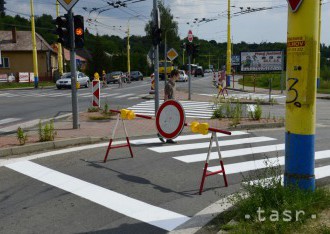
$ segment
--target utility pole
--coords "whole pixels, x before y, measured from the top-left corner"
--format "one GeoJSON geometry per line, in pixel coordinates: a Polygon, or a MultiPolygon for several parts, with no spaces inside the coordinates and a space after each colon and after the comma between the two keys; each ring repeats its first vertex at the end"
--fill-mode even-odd
{"type": "Polygon", "coordinates": [[[128,75],[127,79],[128,77],[129,82],[131,81],[130,76],[130,41],[129,43],[130,31],[129,22],[128,20],[128,24],[127,37],[127,63],[128,75]]]}
{"type": "MultiPolygon", "coordinates": [[[[155,116],[159,108],[159,44],[155,45],[154,46],[154,66],[155,84],[155,116]]],[[[159,27],[160,29],[159,15],[159,11],[157,5],[157,0],[153,0],[153,14],[154,18],[153,22],[155,27],[159,27]]]]}
{"type": "Polygon", "coordinates": [[[78,105],[77,86],[76,88],[77,82],[76,62],[75,45],[75,44],[74,22],[72,9],[68,10],[70,29],[69,33],[70,37],[70,57],[71,75],[71,79],[72,99],[72,105],[73,125],[73,129],[78,129],[79,127],[78,105]]]}
{"type": "Polygon", "coordinates": [[[38,69],[37,52],[36,40],[35,29],[35,22],[34,11],[34,7],[33,0],[30,0],[31,10],[31,24],[32,42],[33,54],[33,58],[34,76],[34,87],[37,88],[38,88],[39,79],[38,76],[38,69]]]}
{"type": "Polygon", "coordinates": [[[164,90],[165,90],[167,79],[167,31],[165,31],[165,39],[164,43],[165,41],[164,48],[164,63],[165,61],[164,68],[164,90]]]}
{"type": "MultiPolygon", "coordinates": [[[[62,51],[62,47],[61,43],[57,43],[58,53],[58,68],[60,76],[63,74],[63,60],[62,51]]],[[[58,18],[59,16],[59,2],[56,0],[56,14],[58,18]]]]}
{"type": "Polygon", "coordinates": [[[227,86],[230,86],[231,70],[231,32],[230,17],[231,19],[230,12],[230,0],[228,0],[228,16],[227,33],[227,51],[226,74],[226,79],[227,86]]]}
{"type": "Polygon", "coordinates": [[[285,186],[297,186],[301,189],[306,190],[315,190],[315,176],[314,172],[315,164],[315,132],[316,110],[316,89],[318,44],[319,25],[320,1],[300,1],[298,5],[296,1],[288,0],[289,5],[288,14],[287,53],[287,86],[286,111],[285,154],[285,165],[284,182],[285,186]]]}

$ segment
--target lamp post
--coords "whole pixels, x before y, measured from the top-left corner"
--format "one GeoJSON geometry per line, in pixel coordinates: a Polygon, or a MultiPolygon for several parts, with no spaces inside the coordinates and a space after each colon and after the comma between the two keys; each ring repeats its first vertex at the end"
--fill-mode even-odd
{"type": "Polygon", "coordinates": [[[33,0],[30,0],[31,12],[31,26],[32,40],[33,54],[33,58],[34,76],[34,87],[37,88],[38,88],[38,82],[39,84],[38,75],[38,70],[37,53],[36,43],[35,28],[34,10],[34,7],[33,0]]]}
{"type": "Polygon", "coordinates": [[[226,69],[226,82],[227,86],[230,86],[231,68],[231,33],[230,16],[230,0],[228,0],[228,11],[227,15],[228,19],[227,28],[227,52],[226,69]]]}
{"type": "Polygon", "coordinates": [[[127,28],[128,28],[127,31],[127,67],[128,77],[127,77],[129,82],[131,82],[130,69],[130,44],[129,40],[130,36],[130,20],[133,18],[141,16],[139,15],[131,17],[128,19],[127,28]]]}

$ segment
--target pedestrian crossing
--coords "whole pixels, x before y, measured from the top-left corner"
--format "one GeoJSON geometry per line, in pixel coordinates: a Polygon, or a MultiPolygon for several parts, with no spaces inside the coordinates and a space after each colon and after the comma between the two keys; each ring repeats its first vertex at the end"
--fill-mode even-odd
{"type": "MultiPolygon", "coordinates": [[[[252,93],[248,93],[238,92],[228,91],[228,98],[239,99],[258,100],[269,101],[269,94],[252,93]]],[[[281,95],[271,95],[271,99],[274,99],[278,101],[283,101],[286,97],[287,96],[281,95]]],[[[216,96],[216,94],[200,94],[200,95],[213,97],[211,96],[216,96]]],[[[227,96],[226,97],[227,99],[227,96]]]]}
{"type": "MultiPolygon", "coordinates": [[[[185,113],[186,117],[191,118],[195,118],[210,119],[212,116],[214,111],[213,107],[215,107],[213,103],[206,102],[186,101],[180,101],[185,111],[185,113]]],[[[137,114],[141,114],[149,116],[154,116],[154,112],[155,108],[154,100],[150,100],[148,101],[142,102],[133,106],[128,108],[128,109],[132,110],[137,114]]],[[[161,99],[160,104],[160,106],[163,102],[161,99]]]]}
{"type": "MultiPolygon", "coordinates": [[[[23,97],[44,98],[56,98],[60,97],[71,98],[71,92],[37,92],[39,93],[33,92],[28,92],[10,93],[6,92],[4,93],[0,93],[0,97],[3,98],[23,97]]],[[[101,98],[105,98],[110,97],[114,99],[121,99],[126,98],[130,100],[140,99],[145,96],[147,95],[145,94],[141,94],[131,93],[125,94],[118,92],[113,92],[109,91],[107,92],[102,92],[100,96],[101,98]]],[[[85,93],[80,93],[78,90],[78,98],[92,98],[92,94],[91,92],[85,93]]]]}
{"type": "MultiPolygon", "coordinates": [[[[219,142],[222,157],[224,161],[225,170],[227,175],[232,176],[242,173],[251,173],[255,174],[255,171],[269,167],[278,166],[284,166],[285,160],[284,154],[285,144],[280,142],[275,138],[263,136],[254,136],[249,133],[241,131],[233,131],[231,136],[220,134],[217,135],[219,142]],[[230,163],[225,163],[228,159],[230,163]],[[237,139],[230,139],[234,137],[237,139]]],[[[209,142],[204,140],[210,139],[211,134],[206,135],[182,135],[175,140],[179,143],[174,145],[164,144],[148,147],[149,150],[159,154],[167,155],[171,155],[171,158],[188,165],[192,165],[206,161],[207,149],[209,146],[209,142]],[[200,151],[204,153],[196,153],[196,151],[200,151]],[[181,154],[188,151],[191,153],[181,154]]],[[[320,150],[315,152],[315,160],[316,164],[315,171],[316,179],[322,179],[330,176],[330,165],[318,164],[321,160],[330,159],[330,150],[320,150]]],[[[153,144],[160,142],[158,138],[131,140],[132,145],[153,144]]],[[[213,151],[210,155],[210,161],[219,160],[218,153],[214,147],[216,146],[214,141],[211,148],[213,151]]],[[[214,161],[215,166],[208,166],[208,172],[215,172],[221,170],[221,167],[214,161]]],[[[265,178],[260,180],[270,181],[272,178],[265,178]]],[[[251,183],[256,183],[259,181],[251,181],[251,183]]]]}

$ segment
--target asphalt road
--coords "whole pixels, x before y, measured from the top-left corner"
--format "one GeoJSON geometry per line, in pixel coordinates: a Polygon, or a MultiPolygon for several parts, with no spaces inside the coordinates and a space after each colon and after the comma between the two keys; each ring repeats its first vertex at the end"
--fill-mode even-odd
{"type": "MultiPolygon", "coordinates": [[[[72,112],[71,91],[72,90],[64,89],[59,90],[55,88],[53,89],[46,89],[14,90],[0,90],[0,109],[2,110],[0,113],[0,128],[3,128],[15,124],[15,125],[29,121],[35,120],[52,118],[72,112]]],[[[125,108],[134,105],[143,101],[141,97],[149,94],[150,88],[150,79],[146,79],[142,81],[135,81],[129,84],[124,84],[122,88],[118,89],[118,84],[109,84],[107,88],[101,88],[101,106],[103,107],[105,103],[109,103],[110,107],[119,108],[125,108]]],[[[209,93],[212,89],[209,76],[192,78],[192,92],[203,93],[209,93]]],[[[92,98],[92,89],[91,88],[83,88],[78,90],[78,99],[79,111],[86,111],[91,106],[92,98]]],[[[178,88],[185,90],[188,90],[188,82],[184,83],[177,83],[178,88]]],[[[163,92],[164,82],[160,80],[160,92],[163,92]]]]}
{"type": "MultiPolygon", "coordinates": [[[[208,138],[204,138],[200,135],[185,135],[178,139],[178,145],[161,144],[154,136],[132,139],[134,158],[130,158],[128,148],[115,149],[111,151],[107,163],[102,163],[107,145],[88,146],[77,148],[74,152],[47,153],[9,160],[0,160],[0,233],[7,233],[161,233],[165,233],[174,229],[180,229],[200,211],[229,194],[239,190],[242,180],[253,180],[274,175],[262,173],[266,157],[268,163],[283,165],[284,145],[284,129],[248,132],[236,132],[231,136],[219,136],[229,187],[225,187],[222,175],[207,176],[203,195],[198,195],[208,144],[208,138]],[[261,173],[257,177],[255,172],[261,173]]],[[[317,184],[329,183],[330,174],[330,142],[329,127],[317,128],[316,145],[316,170],[317,184]]],[[[216,170],[219,165],[215,146],[213,152],[208,171],[216,170]]]]}

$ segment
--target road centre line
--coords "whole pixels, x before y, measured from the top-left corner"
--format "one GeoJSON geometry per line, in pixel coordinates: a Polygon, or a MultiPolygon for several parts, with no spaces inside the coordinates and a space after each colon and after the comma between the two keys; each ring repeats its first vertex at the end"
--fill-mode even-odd
{"type": "MultiPolygon", "coordinates": [[[[263,169],[272,166],[284,165],[285,161],[285,157],[281,155],[281,157],[270,158],[258,160],[242,162],[230,164],[224,164],[226,174],[232,174],[249,171],[263,169]]],[[[315,152],[315,160],[325,159],[326,158],[330,158],[330,150],[326,150],[322,151],[319,151],[315,152]]],[[[215,166],[211,167],[207,167],[209,171],[214,172],[221,169],[220,166],[215,166]]]]}
{"type": "MultiPolygon", "coordinates": [[[[205,135],[182,135],[176,138],[176,141],[181,142],[179,141],[184,141],[202,139],[209,139],[211,136],[210,132],[209,134],[205,135]]],[[[136,145],[151,144],[156,143],[160,143],[160,142],[159,138],[148,138],[150,139],[145,139],[131,140],[130,143],[136,145]]],[[[250,133],[239,131],[233,131],[232,134],[232,136],[246,135],[250,133]]],[[[217,137],[220,138],[224,137],[228,137],[228,135],[219,133],[221,134],[217,134],[217,137]]],[[[205,154],[203,155],[205,156],[205,154]]],[[[205,157],[203,158],[205,159],[205,157]]]]}
{"type": "MultiPolygon", "coordinates": [[[[273,151],[280,151],[285,149],[285,144],[276,144],[278,145],[273,145],[263,146],[253,147],[238,149],[222,151],[221,150],[221,154],[222,158],[229,158],[247,155],[252,155],[260,153],[272,152],[273,151]]],[[[194,154],[182,156],[173,157],[173,158],[186,163],[192,163],[196,162],[205,161],[206,159],[205,153],[201,153],[203,154],[194,154]]],[[[210,155],[210,160],[219,159],[218,154],[218,152],[212,152],[210,155]]]]}
{"type": "MultiPolygon", "coordinates": [[[[154,147],[148,148],[148,149],[158,153],[164,153],[171,152],[188,150],[195,149],[208,148],[209,146],[209,142],[203,142],[205,143],[200,143],[186,144],[170,146],[154,147]]],[[[219,144],[221,146],[237,145],[242,144],[247,144],[263,142],[276,140],[275,138],[265,137],[248,137],[250,138],[245,138],[232,140],[220,141],[219,144]]],[[[216,146],[215,142],[213,142],[212,147],[216,146]]]]}
{"type": "Polygon", "coordinates": [[[20,162],[8,165],[6,167],[30,177],[81,197],[100,205],[115,211],[126,216],[142,221],[154,226],[170,231],[189,220],[190,218],[186,216],[155,206],[149,204],[127,196],[76,178],[37,164],[29,161],[20,162]]]}

